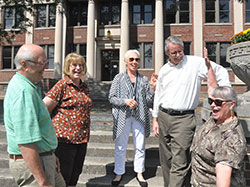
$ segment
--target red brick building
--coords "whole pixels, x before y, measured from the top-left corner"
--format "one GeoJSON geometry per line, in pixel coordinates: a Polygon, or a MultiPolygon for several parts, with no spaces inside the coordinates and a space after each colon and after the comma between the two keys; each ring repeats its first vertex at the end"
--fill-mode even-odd
{"type": "MultiPolygon", "coordinates": [[[[0,91],[4,90],[8,82],[15,72],[14,57],[19,46],[25,43],[33,43],[41,45],[46,51],[49,62],[49,67],[45,73],[45,77],[50,78],[61,78],[61,69],[65,56],[70,52],[78,52],[86,58],[89,76],[95,80],[100,81],[111,81],[116,73],[125,70],[125,65],[123,62],[123,55],[126,50],[130,48],[136,48],[140,50],[142,56],[140,72],[149,76],[152,72],[158,72],[161,66],[165,63],[167,58],[164,53],[164,39],[170,35],[175,35],[180,37],[184,41],[185,47],[185,54],[189,54],[202,56],[203,47],[206,46],[209,51],[209,55],[211,59],[227,68],[233,85],[244,85],[232,72],[230,65],[226,61],[226,49],[231,44],[230,37],[234,34],[248,28],[250,21],[250,2],[241,3],[235,0],[149,0],[64,0],[62,4],[55,6],[52,1],[37,5],[35,9],[35,17],[26,12],[26,17],[32,20],[33,26],[28,28],[28,32],[18,35],[12,40],[12,44],[6,43],[0,46],[0,91]]],[[[18,18],[17,10],[9,6],[7,8],[2,1],[0,12],[0,22],[8,32],[18,18]]],[[[246,86],[237,87],[238,92],[246,91],[246,86]]]]}

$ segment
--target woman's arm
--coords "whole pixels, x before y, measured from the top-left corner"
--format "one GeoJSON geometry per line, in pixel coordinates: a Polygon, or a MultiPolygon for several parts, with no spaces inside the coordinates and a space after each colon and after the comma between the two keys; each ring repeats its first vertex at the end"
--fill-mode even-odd
{"type": "Polygon", "coordinates": [[[47,108],[49,112],[50,114],[57,105],[59,103],[53,100],[47,96],[45,97],[44,97],[43,101],[47,107],[47,108]]]}
{"type": "Polygon", "coordinates": [[[232,167],[229,166],[225,164],[217,163],[216,166],[216,183],[217,187],[230,187],[231,179],[232,167]]]}

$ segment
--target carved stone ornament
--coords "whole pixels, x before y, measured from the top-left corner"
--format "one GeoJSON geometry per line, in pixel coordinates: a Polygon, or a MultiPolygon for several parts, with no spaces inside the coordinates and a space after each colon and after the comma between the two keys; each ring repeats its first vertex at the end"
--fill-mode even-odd
{"type": "Polygon", "coordinates": [[[228,47],[227,52],[227,63],[228,61],[231,65],[231,67],[237,77],[247,84],[247,86],[250,86],[250,41],[246,42],[244,42],[237,44],[231,45],[233,46],[228,47]]]}

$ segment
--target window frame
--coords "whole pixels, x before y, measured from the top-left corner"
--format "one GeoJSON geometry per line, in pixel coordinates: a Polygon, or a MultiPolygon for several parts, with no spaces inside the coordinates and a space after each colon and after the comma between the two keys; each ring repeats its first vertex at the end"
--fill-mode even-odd
{"type": "Polygon", "coordinates": [[[14,59],[15,61],[15,56],[18,50],[21,46],[22,45],[14,45],[10,46],[2,46],[2,61],[1,70],[16,70],[15,64],[14,59]],[[4,53],[4,50],[6,47],[11,48],[11,52],[10,57],[6,57],[3,55],[7,53],[4,53]],[[11,68],[4,68],[4,63],[6,58],[9,58],[9,60],[10,58],[11,68]]]}
{"type": "Polygon", "coordinates": [[[205,42],[206,49],[207,47],[208,49],[208,56],[210,59],[211,60],[218,64],[219,64],[226,68],[230,68],[230,64],[227,62],[226,61],[226,57],[227,53],[226,55],[227,48],[225,48],[225,53],[224,55],[222,54],[221,53],[222,50],[221,49],[222,44],[228,44],[228,48],[231,44],[231,42],[210,42],[209,41],[205,42]],[[215,46],[215,55],[211,55],[211,51],[213,50],[209,50],[209,46],[208,48],[207,44],[214,44],[215,46]],[[223,56],[225,58],[225,62],[220,62],[223,60],[223,56]]]}
{"type": "Polygon", "coordinates": [[[228,22],[220,22],[220,13],[224,10],[220,10],[220,4],[219,4],[221,0],[213,0],[215,1],[215,5],[214,10],[207,10],[206,6],[206,2],[212,0],[205,0],[204,9],[205,9],[204,11],[205,15],[204,13],[205,24],[227,24],[232,22],[232,14],[231,16],[232,12],[232,7],[231,7],[232,5],[230,0],[226,0],[228,1],[228,11],[224,11],[224,12],[228,12],[228,22]],[[214,12],[215,21],[213,22],[207,22],[207,12],[212,12],[210,13],[214,12]]]}
{"type": "Polygon", "coordinates": [[[55,45],[53,44],[41,44],[40,46],[42,47],[46,55],[47,59],[49,63],[48,68],[45,70],[53,70],[54,68],[54,64],[55,64],[54,60],[55,54],[55,45]],[[50,47],[52,47],[53,45],[53,50],[54,52],[52,56],[50,54],[50,47]],[[51,61],[52,63],[52,64],[50,63],[51,61]]]}
{"type": "Polygon", "coordinates": [[[154,43],[152,42],[138,42],[133,44],[134,47],[133,48],[137,49],[140,53],[140,60],[139,69],[141,70],[150,69],[154,69],[154,43]],[[146,54],[145,47],[146,49],[145,44],[147,44],[151,45],[151,52],[152,56],[148,56],[144,55],[146,54]],[[145,67],[146,65],[146,60],[144,59],[149,58],[151,57],[151,66],[153,67],[145,67]]]}
{"type": "Polygon", "coordinates": [[[68,53],[70,53],[74,52],[79,54],[84,57],[85,61],[86,60],[86,56],[87,52],[86,49],[87,51],[87,44],[85,43],[71,43],[69,46],[68,53]],[[85,48],[85,52],[83,55],[81,52],[81,47],[85,48]]]}
{"type": "Polygon", "coordinates": [[[3,17],[4,29],[7,30],[15,29],[19,29],[20,25],[23,27],[24,25],[24,20],[22,20],[22,16],[25,16],[25,10],[23,6],[14,7],[10,6],[6,6],[5,8],[4,6],[4,12],[3,10],[4,14],[3,17]],[[11,20],[12,22],[11,27],[10,25],[7,29],[6,26],[6,20],[11,20]],[[6,19],[7,9],[11,9],[7,12],[10,13],[10,11],[12,16],[8,19],[6,19]],[[23,11],[20,12],[23,12],[23,15],[19,15],[17,9],[17,8],[20,9],[18,8],[23,8],[23,11]],[[16,20],[19,18],[21,18],[22,21],[17,25],[18,21],[16,20]],[[21,17],[18,17],[19,16],[21,17]]]}
{"type": "Polygon", "coordinates": [[[69,17],[71,17],[68,19],[69,25],[70,27],[81,26],[87,26],[88,12],[88,3],[86,2],[70,2],[69,9],[68,8],[68,13],[69,17]],[[73,18],[72,14],[71,13],[73,9],[73,8],[77,8],[77,20],[76,25],[74,25],[71,19],[69,19],[72,17],[73,18]],[[85,15],[82,15],[83,11],[82,12],[83,8],[86,9],[86,13],[83,14],[85,15]],[[81,21],[83,17],[84,17],[84,21],[81,21]],[[81,22],[84,22],[82,25],[81,22]],[[74,7],[73,5],[74,3],[74,7]]]}
{"type": "Polygon", "coordinates": [[[100,10],[99,8],[100,20],[99,18],[100,25],[120,25],[121,23],[121,1],[116,1],[112,2],[108,1],[108,2],[103,1],[101,2],[100,3],[100,10]],[[119,7],[119,21],[118,23],[114,23],[112,18],[116,14],[113,14],[112,9],[115,5],[116,6],[118,5],[119,7]],[[103,14],[102,16],[102,9],[103,5],[108,7],[108,14],[104,16],[103,14]],[[105,24],[107,23],[103,23],[107,21],[109,23],[105,24]],[[106,18],[107,15],[107,19],[103,19],[106,18]]]}
{"type": "Polygon", "coordinates": [[[171,0],[176,3],[175,4],[176,12],[174,18],[175,16],[175,22],[171,23],[172,22],[167,22],[167,16],[170,15],[166,13],[170,11],[167,10],[167,1],[168,1],[170,0],[165,0],[164,3],[165,3],[164,6],[164,13],[165,11],[164,20],[164,24],[190,24],[192,21],[192,17],[191,19],[192,14],[191,13],[192,11],[191,0],[186,0],[188,1],[188,5],[189,7],[188,11],[184,10],[180,10],[180,1],[183,1],[181,0],[171,0]],[[184,12],[188,12],[189,17],[189,21],[187,22],[181,22],[181,13],[184,12]]]}
{"type": "Polygon", "coordinates": [[[133,3],[131,5],[131,12],[132,14],[131,19],[131,23],[135,25],[140,24],[153,24],[153,23],[155,16],[155,6],[154,2],[148,0],[146,1],[133,1],[133,3]],[[152,18],[151,23],[145,23],[145,18],[147,13],[151,13],[152,18]],[[135,15],[134,17],[135,13],[137,16],[138,14],[140,18],[139,23],[135,23],[134,21],[135,15]],[[151,12],[147,12],[145,7],[147,5],[151,5],[152,10],[151,12]],[[135,12],[134,10],[134,6],[138,6],[140,7],[140,11],[139,12],[135,12]]]}
{"type": "Polygon", "coordinates": [[[38,28],[54,28],[56,25],[56,10],[57,8],[55,4],[54,3],[50,3],[48,4],[37,4],[35,9],[36,11],[36,16],[35,20],[36,22],[35,27],[38,28]],[[45,6],[45,25],[40,25],[38,21],[39,21],[39,19],[40,15],[38,11],[38,7],[43,7],[41,6],[45,6]],[[54,6],[54,12],[55,10],[54,15],[51,9],[52,6],[54,6]],[[54,20],[54,24],[50,24],[52,23],[51,19],[52,18],[53,18],[52,20],[54,20]]]}

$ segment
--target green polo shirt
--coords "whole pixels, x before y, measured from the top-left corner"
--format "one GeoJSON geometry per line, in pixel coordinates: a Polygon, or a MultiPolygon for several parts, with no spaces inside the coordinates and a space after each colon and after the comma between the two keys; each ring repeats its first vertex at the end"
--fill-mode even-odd
{"type": "Polygon", "coordinates": [[[38,148],[38,153],[49,151],[57,147],[57,140],[56,136],[51,120],[50,115],[45,104],[43,102],[41,97],[41,93],[40,89],[36,86],[24,76],[18,73],[16,73],[10,81],[8,85],[7,91],[4,100],[4,121],[6,128],[7,137],[8,145],[8,150],[9,154],[21,154],[17,144],[23,144],[36,143],[38,148]]]}

